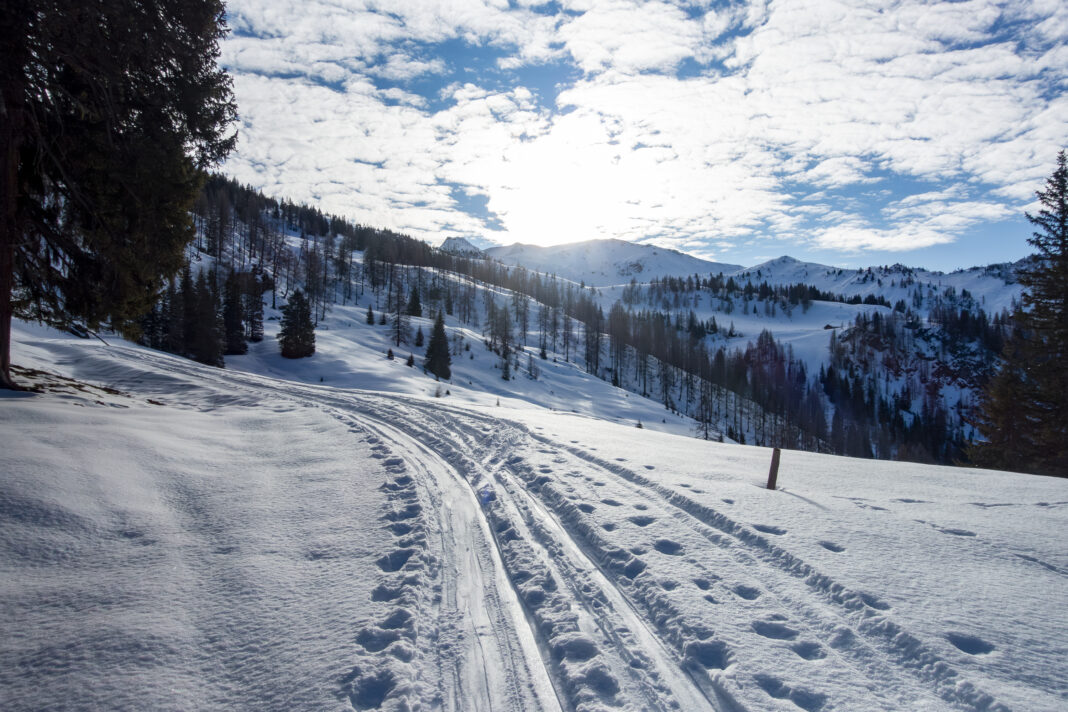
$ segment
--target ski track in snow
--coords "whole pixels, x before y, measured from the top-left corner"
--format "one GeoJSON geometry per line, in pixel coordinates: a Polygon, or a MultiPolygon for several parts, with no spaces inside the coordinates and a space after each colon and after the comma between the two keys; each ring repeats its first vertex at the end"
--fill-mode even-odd
{"type": "MultiPolygon", "coordinates": [[[[541,435],[530,426],[433,401],[296,384],[238,372],[197,368],[196,378],[224,389],[222,394],[187,396],[192,408],[255,401],[267,394],[328,413],[364,442],[388,473],[380,526],[389,530],[394,546],[380,553],[372,617],[355,623],[352,665],[337,680],[339,692],[355,709],[534,710],[802,710],[917,709],[1008,710],[932,646],[900,624],[878,591],[852,590],[777,542],[790,532],[776,525],[742,522],[619,461],[602,458],[576,443],[541,435]],[[778,651],[774,667],[746,649],[754,634],[778,651]]],[[[186,381],[192,365],[139,349],[113,346],[97,366],[115,371],[114,386],[136,391],[136,362],[186,381]]],[[[988,643],[962,634],[948,640],[965,654],[986,654],[988,643]]],[[[836,555],[845,549],[831,540],[817,544],[836,555]]]]}

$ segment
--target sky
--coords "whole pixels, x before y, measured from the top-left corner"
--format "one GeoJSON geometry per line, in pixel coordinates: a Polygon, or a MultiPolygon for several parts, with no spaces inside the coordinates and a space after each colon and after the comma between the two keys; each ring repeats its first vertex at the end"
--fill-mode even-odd
{"type": "Polygon", "coordinates": [[[481,246],[519,242],[546,245],[609,237],[669,247],[704,258],[750,266],[781,255],[850,267],[897,262],[944,270],[1019,259],[1030,253],[1026,216],[1068,139],[1068,3],[1058,0],[927,2],[912,0],[755,0],[751,2],[573,0],[231,0],[220,62],[232,73],[240,113],[239,144],[222,171],[273,196],[318,205],[323,211],[437,243],[450,236],[462,236],[481,246]]]}

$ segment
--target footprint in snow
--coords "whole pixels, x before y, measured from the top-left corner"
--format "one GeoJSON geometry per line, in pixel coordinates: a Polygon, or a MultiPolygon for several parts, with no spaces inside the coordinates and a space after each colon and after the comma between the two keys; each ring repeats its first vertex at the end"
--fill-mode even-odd
{"type": "Polygon", "coordinates": [[[987,654],[993,651],[995,646],[976,636],[954,632],[949,632],[944,635],[950,643],[963,652],[970,655],[980,655],[987,654]]]}
{"type": "Polygon", "coordinates": [[[634,516],[628,518],[631,522],[640,527],[644,527],[656,521],[655,517],[640,515],[634,516]]]}
{"type": "Polygon", "coordinates": [[[644,468],[648,470],[654,470],[656,469],[655,466],[651,465],[644,465],[644,468]]]}
{"type": "Polygon", "coordinates": [[[394,572],[399,570],[407,563],[411,556],[415,553],[415,549],[408,548],[394,551],[378,559],[376,562],[380,569],[387,572],[394,572]]]}
{"type": "Polygon", "coordinates": [[[706,668],[725,669],[730,662],[730,650],[725,644],[719,641],[692,641],[685,646],[684,653],[687,659],[706,668]]]}
{"type": "Polygon", "coordinates": [[[797,706],[809,712],[817,712],[825,705],[827,698],[825,694],[813,692],[800,688],[792,688],[779,679],[769,675],[759,674],[754,677],[757,685],[769,695],[777,699],[788,699],[797,706]]]}
{"type": "Polygon", "coordinates": [[[818,643],[809,641],[801,641],[791,645],[791,650],[800,657],[806,660],[811,660],[826,658],[826,652],[818,643]]]}
{"type": "Polygon", "coordinates": [[[357,677],[351,684],[352,691],[349,695],[351,703],[356,710],[378,709],[396,687],[396,681],[393,674],[387,670],[380,670],[357,677]]]}
{"type": "Polygon", "coordinates": [[[628,578],[633,579],[645,570],[647,566],[640,558],[634,558],[624,567],[623,572],[628,578]]]}
{"type": "Polygon", "coordinates": [[[743,585],[738,585],[733,588],[734,593],[740,597],[747,600],[754,600],[761,595],[761,591],[754,587],[743,585]]]}
{"type": "Polygon", "coordinates": [[[844,551],[845,547],[830,541],[823,540],[818,542],[820,546],[832,552],[836,553],[840,553],[844,551]]]}
{"type": "Polygon", "coordinates": [[[403,587],[390,587],[384,584],[381,584],[372,591],[372,601],[379,602],[395,600],[401,596],[403,592],[403,587]]]}
{"type": "Polygon", "coordinates": [[[634,508],[641,511],[644,511],[648,509],[648,506],[644,504],[633,504],[634,508]]]}
{"type": "Polygon", "coordinates": [[[763,637],[781,640],[792,640],[797,637],[798,631],[782,623],[774,621],[762,621],[758,620],[751,623],[753,630],[763,637]]]}
{"type": "Polygon", "coordinates": [[[382,630],[372,627],[361,630],[356,637],[356,642],[369,652],[375,653],[379,652],[400,639],[400,634],[394,630],[382,630]]]}
{"type": "Polygon", "coordinates": [[[577,504],[577,508],[581,511],[585,513],[592,513],[596,509],[593,505],[586,503],[577,504]]]}
{"type": "Polygon", "coordinates": [[[890,610],[890,605],[886,603],[873,594],[865,592],[859,592],[859,596],[864,603],[866,605],[874,609],[881,610],[890,610]]]}
{"type": "Polygon", "coordinates": [[[610,498],[606,498],[601,500],[602,503],[611,506],[616,507],[621,506],[621,503],[616,500],[610,498]]]}
{"type": "Polygon", "coordinates": [[[400,510],[394,511],[386,515],[386,519],[395,522],[415,518],[421,513],[422,507],[418,504],[410,504],[400,510]]]}
{"type": "Polygon", "coordinates": [[[682,545],[670,539],[658,539],[653,545],[656,550],[663,554],[675,556],[680,555],[683,549],[682,545]]]}
{"type": "Polygon", "coordinates": [[[412,613],[408,609],[400,608],[389,615],[384,621],[379,624],[379,627],[388,630],[395,630],[405,628],[410,628],[413,617],[412,613]]]}
{"type": "Polygon", "coordinates": [[[787,530],[777,526],[760,524],[754,524],[752,528],[764,533],[776,535],[783,535],[787,533],[787,530]]]}

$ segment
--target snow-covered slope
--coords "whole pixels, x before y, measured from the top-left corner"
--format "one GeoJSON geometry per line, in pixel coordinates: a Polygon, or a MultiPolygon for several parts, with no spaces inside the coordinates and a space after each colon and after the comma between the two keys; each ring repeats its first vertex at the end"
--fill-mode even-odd
{"type": "Polygon", "coordinates": [[[959,295],[967,291],[986,312],[993,313],[1009,307],[1012,300],[1020,296],[1020,287],[1014,280],[1015,265],[1002,264],[971,268],[947,273],[911,268],[900,265],[878,266],[862,269],[843,269],[820,264],[799,261],[787,255],[761,264],[739,270],[731,275],[741,282],[749,280],[756,284],[766,281],[770,285],[808,284],[826,292],[844,296],[882,296],[892,303],[902,299],[908,302],[917,289],[942,294],[949,287],[959,295]]]}
{"type": "Polygon", "coordinates": [[[716,275],[722,273],[743,285],[748,281],[773,285],[809,284],[822,291],[846,297],[883,297],[892,304],[902,299],[910,306],[917,289],[925,296],[944,296],[949,288],[958,296],[968,292],[979,307],[992,314],[1011,307],[1013,299],[1019,299],[1020,289],[1014,277],[1017,264],[1001,264],[978,267],[946,273],[898,265],[848,269],[801,261],[785,256],[750,267],[707,261],[672,250],[610,239],[547,247],[517,244],[477,252],[502,262],[557,276],[586,286],[601,287],[624,285],[633,280],[646,284],[654,278],[716,275]]]}
{"type": "Polygon", "coordinates": [[[656,277],[716,274],[720,272],[729,273],[739,270],[740,266],[707,261],[674,250],[610,239],[602,239],[550,247],[517,244],[485,250],[486,255],[507,264],[520,265],[528,269],[551,274],[574,282],[596,287],[625,284],[635,279],[642,284],[656,277]]]}
{"type": "Polygon", "coordinates": [[[478,248],[462,237],[447,237],[439,247],[441,251],[460,256],[467,257],[484,257],[483,251],[478,248]]]}
{"type": "Polygon", "coordinates": [[[0,704],[5,709],[137,709],[750,710],[1061,710],[1068,702],[1067,552],[1056,535],[1068,526],[1068,492],[1060,479],[784,452],[777,492],[761,488],[771,453],[766,449],[712,443],[612,422],[537,406],[535,392],[497,403],[464,393],[459,377],[450,396],[432,397],[436,383],[402,363],[334,349],[344,325],[334,322],[315,357],[292,363],[275,359],[264,344],[232,363],[243,371],[213,369],[117,341],[109,345],[17,324],[14,357],[20,379],[42,384],[42,392],[0,398],[0,603],[0,704]],[[390,392],[336,387],[332,375],[388,387],[390,392]]]}

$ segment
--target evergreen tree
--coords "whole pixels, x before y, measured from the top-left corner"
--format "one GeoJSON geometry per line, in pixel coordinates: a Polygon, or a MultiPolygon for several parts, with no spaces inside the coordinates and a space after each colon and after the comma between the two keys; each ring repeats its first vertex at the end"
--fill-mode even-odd
{"type": "Polygon", "coordinates": [[[278,337],[281,347],[281,355],[286,358],[300,358],[313,355],[315,351],[315,336],[310,304],[302,292],[298,288],[291,296],[287,305],[282,308],[283,313],[278,337]]]}
{"type": "Polygon", "coordinates": [[[204,271],[200,271],[195,282],[193,304],[193,320],[187,334],[186,352],[195,360],[202,363],[220,367],[224,365],[223,356],[224,341],[220,325],[218,295],[209,283],[204,271]]]}
{"type": "Polygon", "coordinates": [[[181,330],[182,338],[177,353],[186,356],[191,356],[191,345],[196,338],[198,326],[198,295],[192,275],[190,265],[187,264],[182,271],[181,278],[179,284],[180,303],[182,308],[182,326],[181,330]]]}
{"type": "Polygon", "coordinates": [[[366,320],[367,325],[374,325],[375,321],[374,320],[374,314],[372,309],[369,304],[367,311],[366,320]]]}
{"type": "Polygon", "coordinates": [[[447,380],[451,377],[451,357],[449,351],[448,339],[445,331],[443,315],[439,312],[434,325],[426,351],[425,368],[439,378],[447,380]]]}
{"type": "Polygon", "coordinates": [[[166,295],[166,311],[164,317],[164,330],[163,349],[176,354],[184,353],[185,336],[184,331],[184,317],[183,292],[179,290],[174,279],[170,279],[166,295]]]}
{"type": "Polygon", "coordinates": [[[406,365],[409,367],[414,367],[415,362],[414,355],[415,354],[410,353],[408,358],[406,361],[406,365]]]}
{"type": "Polygon", "coordinates": [[[242,300],[244,307],[244,315],[246,326],[245,330],[247,339],[253,343],[257,343],[263,340],[264,333],[263,328],[263,318],[264,310],[263,295],[267,288],[265,275],[262,280],[255,271],[249,275],[246,281],[247,289],[243,290],[242,300]]]}
{"type": "Polygon", "coordinates": [[[1068,477],[1068,361],[1068,155],[1063,149],[1058,155],[1056,169],[1037,196],[1042,208],[1037,215],[1026,214],[1028,219],[1037,229],[1028,241],[1037,251],[1028,264],[1018,272],[1018,280],[1024,288],[1022,307],[1015,319],[1024,333],[1016,336],[1006,348],[1007,357],[1000,372],[991,382],[985,396],[979,428],[986,441],[973,448],[970,453],[976,463],[1068,477]]]}
{"type": "Polygon", "coordinates": [[[226,278],[225,287],[225,295],[223,307],[223,317],[225,349],[224,354],[229,355],[237,355],[246,353],[248,348],[245,339],[245,331],[242,319],[243,308],[241,291],[238,278],[232,268],[226,278]]]}
{"type": "Polygon", "coordinates": [[[396,346],[400,346],[402,343],[407,344],[410,336],[410,318],[407,312],[398,304],[397,311],[393,313],[391,327],[396,346]]]}
{"type": "Polygon", "coordinates": [[[15,388],[10,376],[10,327],[13,314],[50,321],[85,319],[92,327],[102,322],[135,333],[137,319],[154,304],[167,280],[183,266],[183,250],[194,237],[191,214],[204,169],[228,155],[237,138],[228,130],[236,115],[230,79],[217,65],[220,38],[227,32],[222,0],[145,1],[141,2],[62,0],[47,3],[12,0],[5,3],[0,81],[0,388],[15,388]]]}
{"type": "Polygon", "coordinates": [[[422,309],[418,290],[417,286],[412,286],[408,302],[405,309],[408,316],[422,317],[422,309]]]}

